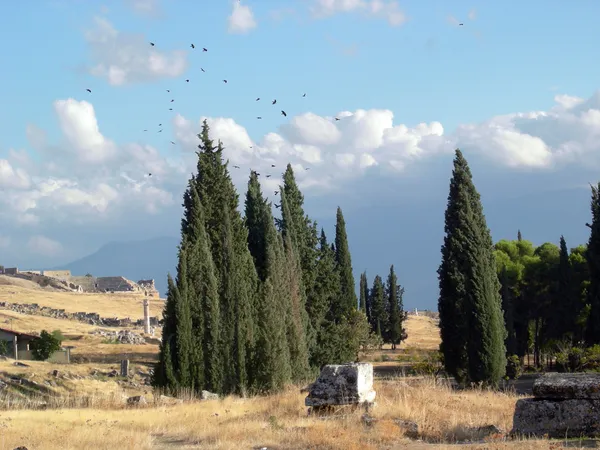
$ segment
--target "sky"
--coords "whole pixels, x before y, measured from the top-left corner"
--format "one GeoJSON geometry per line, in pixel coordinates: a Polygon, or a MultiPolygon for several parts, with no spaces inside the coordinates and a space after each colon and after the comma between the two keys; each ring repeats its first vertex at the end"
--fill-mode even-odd
{"type": "Polygon", "coordinates": [[[332,237],[336,206],[340,205],[346,218],[355,272],[367,270],[370,280],[395,265],[409,307],[435,308],[443,219],[454,148],[461,147],[471,166],[494,239],[515,238],[517,228],[534,243],[557,242],[562,233],[571,247],[587,241],[585,222],[589,220],[589,183],[597,183],[600,166],[600,65],[595,53],[600,31],[596,26],[600,3],[594,0],[564,1],[418,0],[256,0],[197,2],[178,0],[39,0],[33,9],[24,2],[7,2],[0,20],[0,44],[3,56],[0,82],[0,264],[36,268],[60,265],[91,253],[109,242],[178,235],[183,188],[195,166],[196,135],[206,118],[214,138],[223,140],[234,181],[243,196],[250,168],[273,177],[262,179],[264,192],[275,202],[279,175],[290,161],[305,195],[307,211],[332,237]]]}

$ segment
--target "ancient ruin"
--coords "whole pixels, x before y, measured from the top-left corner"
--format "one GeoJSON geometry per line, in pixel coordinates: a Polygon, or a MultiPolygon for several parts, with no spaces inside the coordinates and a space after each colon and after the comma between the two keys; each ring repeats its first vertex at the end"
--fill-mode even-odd
{"type": "Polygon", "coordinates": [[[521,399],[517,401],[513,421],[513,434],[540,437],[546,435],[553,438],[597,437],[600,433],[598,426],[600,422],[600,373],[551,373],[544,375],[535,381],[533,388],[534,398],[521,399]]]}
{"type": "Polygon", "coordinates": [[[316,381],[308,388],[309,393],[305,400],[305,405],[318,408],[323,407],[350,405],[363,405],[367,406],[372,405],[376,397],[376,393],[373,388],[373,366],[368,363],[351,363],[340,365],[327,365],[322,368],[320,375],[316,381]]]}

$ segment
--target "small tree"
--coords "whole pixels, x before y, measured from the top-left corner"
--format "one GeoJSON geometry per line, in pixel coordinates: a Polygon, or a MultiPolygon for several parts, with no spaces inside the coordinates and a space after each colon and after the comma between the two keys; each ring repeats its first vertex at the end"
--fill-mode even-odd
{"type": "Polygon", "coordinates": [[[7,356],[9,352],[9,342],[4,340],[0,340],[0,356],[7,356]]]}
{"type": "Polygon", "coordinates": [[[53,336],[58,340],[61,345],[62,343],[62,342],[66,340],[66,339],[61,331],[62,330],[57,329],[52,332],[52,336],[53,336]]]}
{"type": "Polygon", "coordinates": [[[36,338],[31,341],[30,346],[34,359],[40,361],[44,361],[48,359],[53,353],[61,349],[61,344],[60,340],[45,330],[42,330],[39,337],[36,338]]]}

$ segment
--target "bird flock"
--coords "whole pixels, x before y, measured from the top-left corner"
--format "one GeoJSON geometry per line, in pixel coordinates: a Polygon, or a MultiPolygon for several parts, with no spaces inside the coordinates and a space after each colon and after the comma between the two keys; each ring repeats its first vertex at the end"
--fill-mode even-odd
{"type": "MultiPolygon", "coordinates": [[[[158,127],[158,133],[162,133],[163,129],[163,124],[159,122],[158,127]]],[[[287,117],[286,111],[282,109],[280,112],[281,116],[287,117]]],[[[277,99],[273,99],[271,102],[271,105],[277,105],[277,99]]],[[[254,170],[250,172],[254,174],[259,177],[261,174],[254,170]]],[[[190,46],[192,50],[196,50],[196,46],[193,42],[190,46]]],[[[151,47],[155,47],[157,43],[153,42],[149,42],[151,47]]],[[[208,52],[208,49],[206,47],[202,47],[202,52],[208,52]]],[[[171,98],[169,103],[171,104],[175,102],[175,98],[171,98]]],[[[223,79],[223,84],[228,84],[228,79],[223,79]]],[[[240,169],[240,166],[234,164],[233,168],[240,169]]],[[[207,71],[202,67],[200,69],[204,74],[207,71]]],[[[91,94],[92,90],[88,87],[86,91],[91,94]]],[[[260,97],[255,98],[255,102],[261,101],[260,97]]],[[[272,175],[267,173],[266,178],[270,178],[272,175]]],[[[307,94],[303,92],[302,98],[305,98],[307,94]]],[[[176,142],[170,141],[171,145],[176,145],[176,142]]],[[[185,79],[186,84],[190,82],[190,79],[185,79]]],[[[262,116],[255,117],[259,120],[262,120],[262,116]]],[[[152,173],[149,173],[145,176],[152,177],[152,173]]],[[[278,195],[279,191],[275,191],[273,194],[278,195]]],[[[171,93],[171,89],[167,89],[166,92],[171,93]]],[[[173,107],[169,107],[169,111],[173,111],[173,107]]],[[[276,203],[275,207],[278,208],[281,206],[276,203]]],[[[274,168],[276,167],[273,163],[270,168],[274,168]]],[[[340,120],[337,116],[334,120],[338,121],[340,120]]],[[[144,129],[143,132],[148,132],[148,129],[144,129]]],[[[306,166],[305,170],[309,170],[310,168],[306,166]]],[[[254,148],[251,145],[250,148],[254,148]]]]}

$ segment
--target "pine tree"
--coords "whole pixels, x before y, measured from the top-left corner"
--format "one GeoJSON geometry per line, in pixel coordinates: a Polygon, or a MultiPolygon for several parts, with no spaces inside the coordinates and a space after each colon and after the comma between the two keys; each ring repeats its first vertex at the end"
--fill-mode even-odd
{"type": "Polygon", "coordinates": [[[394,266],[392,264],[387,280],[386,287],[388,314],[388,320],[386,328],[387,341],[392,345],[392,350],[395,350],[397,345],[407,338],[406,330],[403,327],[403,323],[406,317],[402,304],[402,298],[404,290],[397,282],[397,277],[394,270],[394,266]]]}
{"type": "Polygon", "coordinates": [[[339,303],[337,304],[335,313],[337,320],[341,320],[341,318],[349,316],[351,312],[357,309],[357,301],[355,289],[355,283],[352,268],[351,255],[349,249],[345,222],[341,208],[338,206],[336,217],[335,251],[338,274],[339,272],[341,285],[339,303]]]}
{"type": "Polygon", "coordinates": [[[591,230],[587,248],[586,255],[589,271],[590,282],[588,288],[587,300],[590,306],[590,312],[588,318],[585,336],[586,345],[590,345],[600,344],[600,183],[596,186],[592,186],[592,198],[591,202],[592,220],[590,227],[591,230]]]}
{"type": "Polygon", "coordinates": [[[471,172],[461,152],[457,148],[445,219],[445,236],[442,248],[442,262],[438,271],[440,282],[440,296],[438,304],[442,342],[441,347],[447,372],[455,377],[460,384],[466,381],[481,382],[495,385],[504,374],[506,363],[504,342],[506,331],[503,322],[500,296],[491,236],[487,227],[479,196],[472,182],[471,172]]]}
{"type": "Polygon", "coordinates": [[[371,321],[370,323],[372,331],[383,339],[385,335],[386,325],[388,322],[388,311],[386,307],[385,288],[382,278],[378,275],[376,275],[373,282],[369,297],[371,302],[371,321]]]}
{"type": "Polygon", "coordinates": [[[359,309],[363,312],[369,317],[369,313],[367,308],[368,298],[368,284],[366,271],[361,274],[359,286],[359,292],[360,296],[359,301],[359,309]]]}

